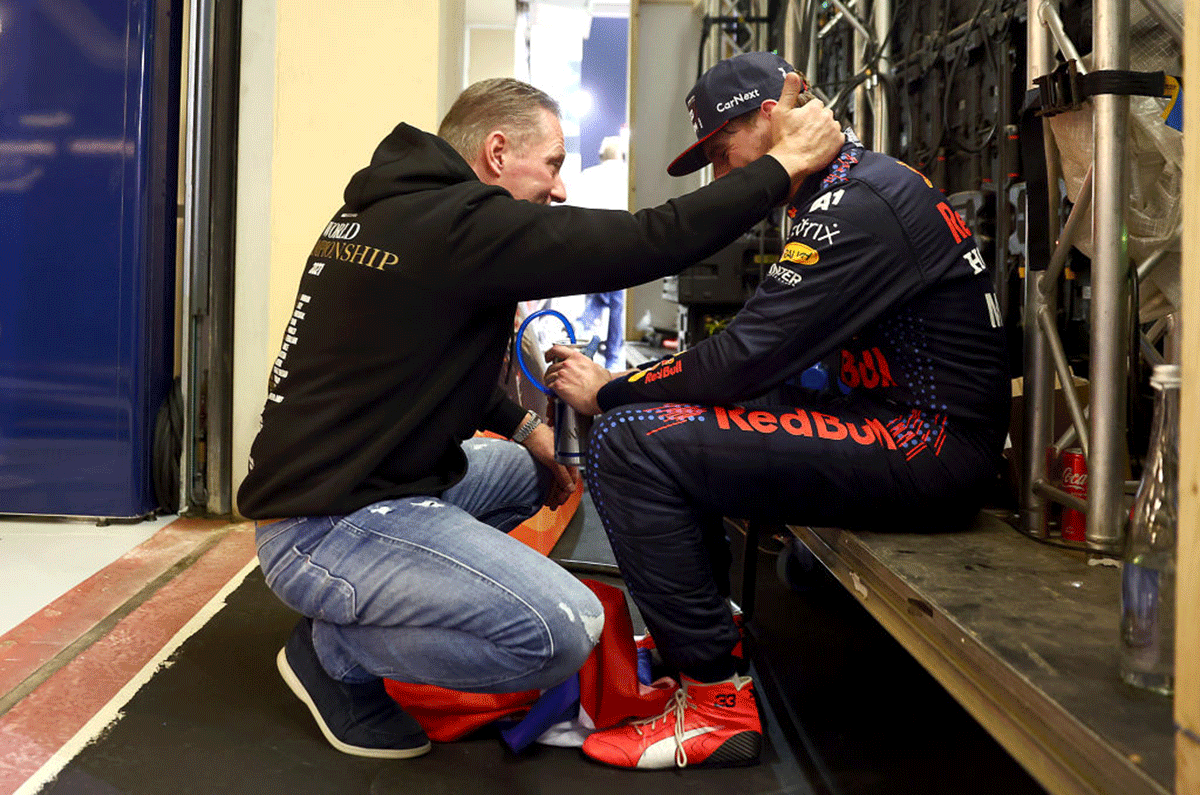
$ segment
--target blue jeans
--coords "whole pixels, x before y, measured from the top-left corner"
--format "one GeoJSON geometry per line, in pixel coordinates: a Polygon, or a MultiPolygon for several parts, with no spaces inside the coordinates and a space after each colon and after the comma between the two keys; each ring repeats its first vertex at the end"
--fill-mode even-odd
{"type": "Polygon", "coordinates": [[[361,682],[381,677],[472,692],[512,692],[553,687],[578,670],[598,640],[603,624],[603,608],[590,590],[557,564],[506,534],[541,507],[550,475],[520,445],[507,441],[475,438],[462,444],[469,463],[464,479],[438,496],[415,496],[378,502],[345,516],[296,517],[258,527],[256,537],[259,559],[269,587],[291,608],[314,619],[313,640],[319,660],[331,676],[344,682],[361,682]]]}

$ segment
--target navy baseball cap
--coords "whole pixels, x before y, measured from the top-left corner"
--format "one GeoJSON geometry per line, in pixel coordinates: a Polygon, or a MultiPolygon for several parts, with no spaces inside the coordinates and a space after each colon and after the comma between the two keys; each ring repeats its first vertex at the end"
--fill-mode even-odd
{"type": "Polygon", "coordinates": [[[681,176],[697,171],[709,162],[703,151],[703,143],[727,124],[731,119],[758,108],[766,99],[777,100],[782,90],[786,74],[796,70],[780,56],[769,52],[751,52],[732,57],[716,64],[701,76],[686,97],[686,103],[698,141],[675,159],[668,167],[668,175],[681,176]]]}

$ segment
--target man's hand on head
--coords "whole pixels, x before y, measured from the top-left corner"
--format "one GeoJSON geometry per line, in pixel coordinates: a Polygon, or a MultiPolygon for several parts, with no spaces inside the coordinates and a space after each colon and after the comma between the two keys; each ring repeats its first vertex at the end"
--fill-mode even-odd
{"type": "Polygon", "coordinates": [[[837,155],[846,139],[831,111],[815,98],[800,107],[796,106],[802,83],[797,73],[790,73],[786,76],[780,98],[771,110],[771,147],[767,153],[779,161],[791,176],[793,193],[806,177],[828,166],[837,155]]]}

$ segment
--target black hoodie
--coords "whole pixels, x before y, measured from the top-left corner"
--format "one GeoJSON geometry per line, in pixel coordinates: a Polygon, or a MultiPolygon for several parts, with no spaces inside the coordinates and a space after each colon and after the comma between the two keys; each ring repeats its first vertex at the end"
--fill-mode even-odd
{"type": "Polygon", "coordinates": [[[293,313],[274,367],[258,434],[251,449],[250,471],[237,493],[240,513],[251,518],[346,514],[383,499],[440,492],[462,478],[467,463],[458,445],[480,428],[510,436],[525,414],[496,385],[519,300],[613,290],[672,274],[729,243],[786,197],[790,179],[778,162],[768,156],[689,195],[637,213],[541,205],[515,200],[503,188],[482,184],[465,161],[443,140],[401,123],[376,149],[370,165],[354,175],[344,193],[345,204],[319,237],[302,276],[293,313]]]}

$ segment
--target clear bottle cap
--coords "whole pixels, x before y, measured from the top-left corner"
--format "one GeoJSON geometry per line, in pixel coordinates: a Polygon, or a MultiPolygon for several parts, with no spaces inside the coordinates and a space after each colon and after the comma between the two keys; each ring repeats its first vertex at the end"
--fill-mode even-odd
{"type": "Polygon", "coordinates": [[[1151,386],[1157,389],[1172,388],[1179,388],[1181,384],[1181,366],[1177,364],[1159,364],[1154,366],[1151,377],[1151,386]]]}

